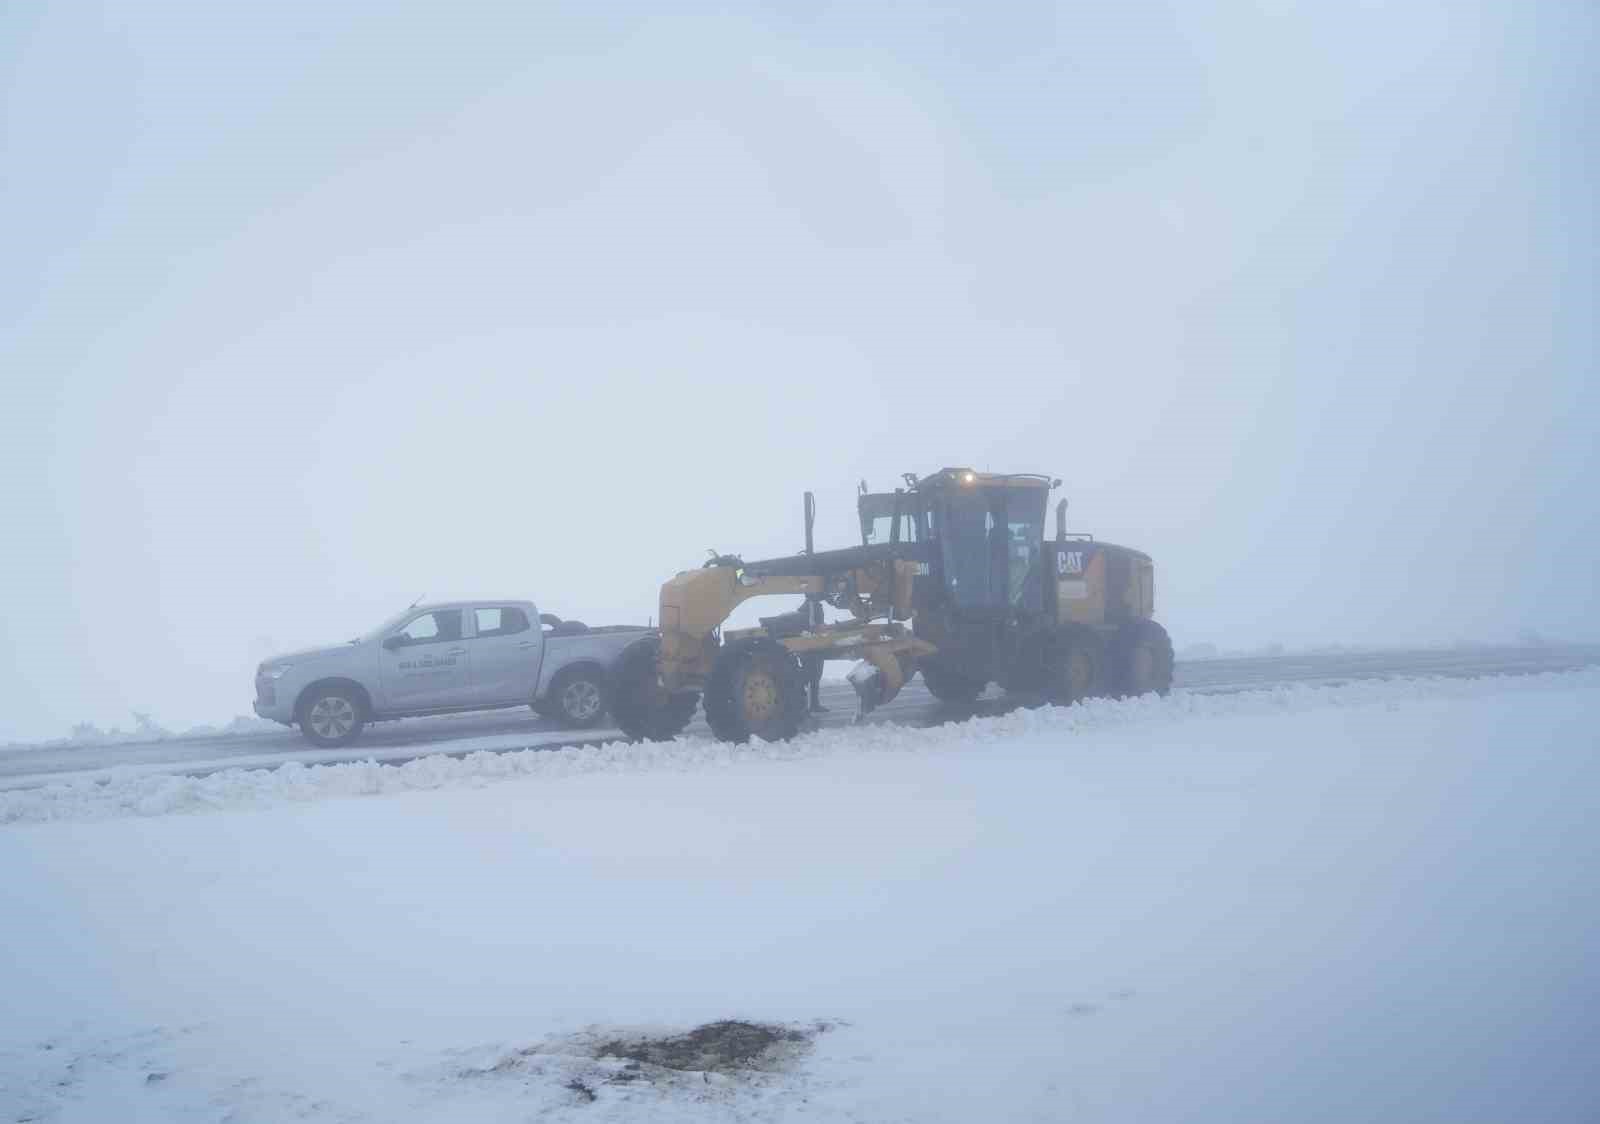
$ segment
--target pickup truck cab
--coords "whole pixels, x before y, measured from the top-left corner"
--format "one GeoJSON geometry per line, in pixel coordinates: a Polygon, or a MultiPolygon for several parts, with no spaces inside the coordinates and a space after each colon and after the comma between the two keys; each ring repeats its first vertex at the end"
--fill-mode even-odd
{"type": "Polygon", "coordinates": [[[301,651],[267,659],[256,670],[254,711],[260,716],[299,728],[308,740],[323,747],[351,743],[369,722],[421,715],[529,705],[538,713],[576,727],[596,726],[607,710],[610,671],[625,650],[655,634],[653,630],[631,627],[593,628],[540,613],[529,601],[481,600],[413,606],[364,635],[341,645],[301,651]]]}

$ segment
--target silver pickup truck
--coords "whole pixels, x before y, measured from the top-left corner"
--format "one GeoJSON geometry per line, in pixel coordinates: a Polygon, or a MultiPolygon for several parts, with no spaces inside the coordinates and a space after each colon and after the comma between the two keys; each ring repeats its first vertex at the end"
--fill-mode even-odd
{"type": "Polygon", "coordinates": [[[256,671],[254,711],[264,718],[299,727],[306,738],[321,747],[351,743],[369,722],[428,714],[529,705],[539,714],[579,728],[597,725],[607,710],[608,673],[626,649],[655,634],[653,630],[627,626],[594,628],[539,613],[532,602],[487,600],[413,606],[363,636],[337,646],[295,652],[265,660],[256,671]]]}

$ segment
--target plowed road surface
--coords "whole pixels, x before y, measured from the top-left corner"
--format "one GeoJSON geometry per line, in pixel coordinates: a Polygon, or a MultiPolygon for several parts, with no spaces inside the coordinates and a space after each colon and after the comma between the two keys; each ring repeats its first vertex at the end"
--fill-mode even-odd
{"type": "MultiPolygon", "coordinates": [[[[402,720],[370,727],[355,745],[337,750],[313,750],[295,730],[279,729],[222,736],[175,737],[157,741],[68,746],[48,744],[0,748],[0,788],[24,787],[103,775],[108,770],[201,775],[229,768],[269,768],[291,761],[309,764],[370,760],[395,764],[434,753],[458,754],[574,745],[620,738],[617,729],[565,730],[521,708],[402,720]]],[[[1373,652],[1216,659],[1179,663],[1176,673],[1177,690],[1202,693],[1255,690],[1290,684],[1312,684],[1418,676],[1470,677],[1562,671],[1600,664],[1600,644],[1535,647],[1373,652]]],[[[929,725],[1007,709],[1012,704],[994,690],[973,708],[952,708],[936,703],[917,678],[891,703],[872,714],[870,721],[929,725]]],[[[824,683],[825,725],[848,725],[855,711],[853,691],[842,683],[824,683]]],[[[709,733],[699,717],[687,732],[709,733]]]]}

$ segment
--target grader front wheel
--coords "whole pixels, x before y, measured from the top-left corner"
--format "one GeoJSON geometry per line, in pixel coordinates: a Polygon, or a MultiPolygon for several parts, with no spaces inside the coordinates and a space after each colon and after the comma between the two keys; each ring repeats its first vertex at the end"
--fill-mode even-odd
{"type": "Polygon", "coordinates": [[[632,740],[670,741],[687,727],[698,705],[699,695],[693,692],[668,693],[659,686],[658,671],[659,640],[648,640],[639,643],[624,653],[613,673],[612,713],[620,729],[632,740]]]}
{"type": "Polygon", "coordinates": [[[707,720],[714,734],[722,740],[741,743],[753,736],[770,742],[790,739],[798,732],[806,713],[804,679],[798,659],[780,645],[771,642],[725,646],[718,655],[706,686],[705,704],[707,720]]]}

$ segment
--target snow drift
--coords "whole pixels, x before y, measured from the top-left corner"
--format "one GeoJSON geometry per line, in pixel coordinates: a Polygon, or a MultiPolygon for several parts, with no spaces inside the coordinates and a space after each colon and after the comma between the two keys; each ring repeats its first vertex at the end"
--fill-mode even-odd
{"type": "Polygon", "coordinates": [[[910,728],[885,724],[819,730],[785,743],[729,744],[687,736],[668,743],[613,742],[552,749],[473,753],[457,758],[441,753],[397,765],[364,762],[310,766],[292,762],[273,769],[225,770],[197,778],[113,770],[103,779],[70,781],[22,791],[0,791],[0,824],[157,815],[475,785],[519,777],[559,778],[600,772],[707,769],[751,759],[787,760],[866,752],[927,753],[972,748],[975,744],[1024,736],[1046,735],[1063,738],[1124,725],[1256,714],[1299,713],[1315,709],[1396,704],[1412,700],[1478,697],[1485,693],[1532,693],[1600,686],[1600,667],[1577,672],[1480,679],[1415,679],[1359,681],[1333,687],[1287,685],[1268,690],[1216,695],[1178,693],[1125,700],[1092,700],[1066,708],[1046,707],[927,728],[910,728]]]}

